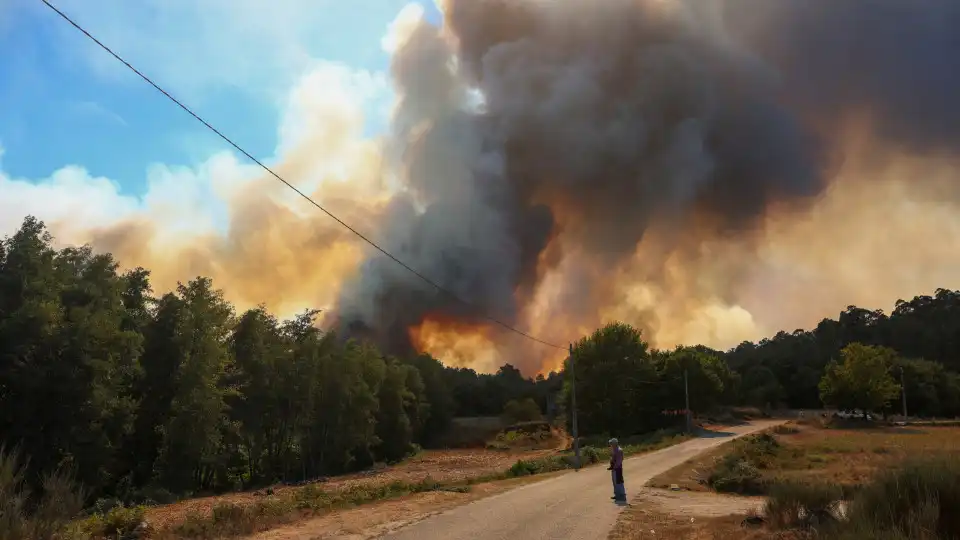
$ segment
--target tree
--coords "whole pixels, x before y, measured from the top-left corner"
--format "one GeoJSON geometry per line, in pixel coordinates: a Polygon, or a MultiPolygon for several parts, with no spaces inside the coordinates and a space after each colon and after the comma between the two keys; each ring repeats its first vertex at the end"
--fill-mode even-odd
{"type": "Polygon", "coordinates": [[[662,382],[660,388],[664,404],[672,404],[672,408],[684,408],[684,370],[687,370],[687,384],[689,391],[690,406],[692,410],[703,411],[708,410],[723,401],[727,387],[734,385],[734,377],[725,362],[715,353],[704,348],[690,347],[678,347],[672,351],[659,351],[654,355],[659,377],[662,382]]]}
{"type": "MultiPolygon", "coordinates": [[[[575,370],[579,425],[581,433],[634,434],[661,427],[665,421],[660,414],[664,406],[657,389],[659,374],[651,357],[648,345],[643,339],[640,330],[624,323],[613,323],[599,329],[590,336],[582,339],[574,345],[572,355],[575,360],[575,370]]],[[[564,401],[569,411],[570,403],[570,383],[569,378],[564,384],[564,401]]]]}
{"type": "Polygon", "coordinates": [[[743,393],[742,400],[746,404],[758,407],[777,407],[785,395],[783,387],[772,370],[763,365],[755,365],[748,368],[742,380],[743,393]]]}
{"type": "Polygon", "coordinates": [[[414,430],[408,412],[418,410],[419,396],[410,390],[408,378],[417,373],[415,368],[392,361],[387,364],[384,378],[379,390],[379,407],[377,413],[376,433],[377,437],[376,453],[378,457],[388,462],[396,462],[409,454],[412,447],[414,430]]]}
{"type": "Polygon", "coordinates": [[[842,363],[832,362],[828,365],[824,376],[820,383],[821,398],[824,403],[844,409],[862,410],[865,419],[868,411],[874,411],[884,407],[899,395],[900,386],[890,374],[890,368],[896,358],[896,352],[882,347],[852,343],[841,351],[842,363]]]}
{"type": "Polygon", "coordinates": [[[456,407],[456,401],[452,390],[445,375],[447,370],[440,361],[428,354],[422,354],[409,358],[406,362],[417,369],[423,388],[423,398],[420,402],[420,407],[415,416],[416,439],[428,445],[436,442],[450,427],[456,407]]]}
{"type": "Polygon", "coordinates": [[[230,347],[234,360],[234,370],[229,384],[238,391],[229,398],[230,418],[239,426],[237,442],[242,449],[241,457],[246,463],[245,475],[247,482],[267,481],[282,475],[281,458],[292,434],[290,419],[281,408],[283,387],[283,371],[279,364],[290,360],[287,353],[288,343],[283,339],[278,320],[261,306],[243,314],[231,334],[230,347]]]}
{"type": "Polygon", "coordinates": [[[165,484],[179,491],[212,488],[218,480],[222,482],[224,473],[221,444],[229,424],[227,420],[227,399],[234,391],[227,385],[226,375],[231,368],[232,360],[228,347],[233,315],[232,307],[224,301],[222,292],[213,288],[211,279],[199,278],[177,288],[181,307],[173,341],[179,356],[174,377],[172,397],[160,427],[162,438],[155,472],[165,484]]]}
{"type": "MultiPolygon", "coordinates": [[[[71,468],[93,497],[114,497],[141,503],[144,489],[163,488],[180,494],[285,480],[298,480],[363,468],[378,460],[399,460],[417,444],[438,444],[456,416],[507,416],[510,421],[529,420],[570,405],[570,374],[566,370],[530,378],[509,362],[491,374],[447,366],[425,353],[393,360],[374,347],[316,327],[314,309],[282,322],[262,306],[234,317],[233,308],[208,278],[201,277],[154,298],[148,269],[136,268],[120,274],[114,257],[83,246],[55,249],[44,223],[28,216],[16,232],[0,241],[0,446],[20,449],[27,464],[26,479],[42,492],[41,478],[71,468]]],[[[683,371],[687,370],[692,408],[699,410],[728,403],[775,404],[804,408],[819,406],[821,398],[847,408],[900,410],[896,382],[902,371],[911,413],[929,416],[960,416],[960,292],[938,288],[934,293],[898,301],[891,313],[854,306],[808,330],[784,331],[755,343],[746,342],[724,353],[696,345],[669,351],[650,350],[639,329],[620,323],[608,325],[577,342],[574,352],[581,432],[626,435],[669,426],[679,420],[660,411],[683,408],[683,371]]]]}
{"type": "Polygon", "coordinates": [[[502,416],[503,420],[508,423],[514,423],[539,420],[542,420],[542,412],[538,404],[531,398],[527,398],[520,400],[510,400],[505,404],[502,416]]]}

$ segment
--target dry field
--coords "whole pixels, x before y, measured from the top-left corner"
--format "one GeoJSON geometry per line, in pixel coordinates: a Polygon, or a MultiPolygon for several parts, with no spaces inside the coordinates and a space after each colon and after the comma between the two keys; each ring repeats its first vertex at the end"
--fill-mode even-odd
{"type": "MultiPolygon", "coordinates": [[[[907,427],[883,427],[856,429],[827,429],[814,425],[788,424],[787,428],[775,436],[786,450],[774,458],[772,465],[761,471],[765,477],[772,480],[817,480],[852,487],[867,481],[879,469],[895,465],[910,457],[926,456],[960,450],[960,427],[911,426],[907,427]]],[[[650,482],[651,486],[666,487],[676,483],[683,489],[694,491],[711,491],[705,480],[716,461],[729,451],[729,447],[725,445],[712,452],[655,478],[650,482]]]]}
{"type": "MultiPolygon", "coordinates": [[[[960,447],[960,427],[911,426],[850,429],[826,429],[818,425],[790,424],[774,431],[781,448],[761,472],[764,480],[773,481],[791,480],[821,482],[853,488],[867,482],[879,471],[897,466],[907,458],[928,457],[956,452],[960,447]]],[[[801,538],[798,533],[769,530],[762,526],[752,526],[743,520],[755,512],[744,508],[759,508],[762,498],[717,494],[705,482],[715,464],[734,449],[730,443],[654,478],[644,490],[623,513],[610,538],[614,540],[639,539],[679,539],[702,540],[741,538],[748,540],[789,539],[801,538]],[[679,487],[679,491],[663,490],[672,485],[679,487]],[[717,515],[727,508],[730,516],[717,515]]]]}
{"type": "MultiPolygon", "coordinates": [[[[442,483],[454,482],[494,475],[503,472],[520,459],[529,459],[551,454],[556,450],[515,451],[509,452],[481,449],[463,449],[459,450],[426,451],[397,465],[344,476],[334,477],[318,484],[324,491],[335,491],[353,488],[359,485],[372,486],[398,482],[417,483],[429,478],[442,483]]],[[[220,504],[249,505],[262,498],[253,491],[246,491],[215,496],[191,499],[172,504],[147,508],[147,520],[155,527],[161,528],[182,522],[191,514],[209,515],[214,507],[220,504]]],[[[298,486],[278,486],[273,488],[277,495],[289,490],[302,489],[298,486]]]]}

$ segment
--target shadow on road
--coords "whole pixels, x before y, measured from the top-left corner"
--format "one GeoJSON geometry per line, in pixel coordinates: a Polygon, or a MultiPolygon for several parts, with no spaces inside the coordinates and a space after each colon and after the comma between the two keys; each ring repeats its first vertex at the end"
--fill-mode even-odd
{"type": "Polygon", "coordinates": [[[722,431],[718,431],[707,429],[700,428],[702,429],[697,430],[696,435],[699,438],[716,438],[731,437],[736,434],[732,432],[722,431]]]}

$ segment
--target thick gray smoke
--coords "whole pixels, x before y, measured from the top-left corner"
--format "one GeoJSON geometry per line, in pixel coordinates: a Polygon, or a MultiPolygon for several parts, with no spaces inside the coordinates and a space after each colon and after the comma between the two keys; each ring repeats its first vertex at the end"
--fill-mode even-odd
{"type": "MultiPolygon", "coordinates": [[[[450,0],[446,5],[443,31],[423,22],[397,53],[391,70],[401,101],[393,122],[391,160],[406,191],[394,199],[380,227],[384,247],[418,270],[493,316],[515,325],[546,272],[570,254],[590,263],[582,283],[568,284],[556,308],[584,314],[616,299],[608,283],[596,279],[596,267],[614,274],[632,260],[630,272],[639,279],[686,295],[692,306],[702,297],[731,295],[752,261],[747,254],[733,262],[712,260],[702,249],[705,241],[733,239],[749,253],[750,241],[770,211],[789,212],[813,202],[828,184],[835,130],[846,114],[860,111],[872,116],[885,139],[922,148],[948,148],[960,138],[960,109],[950,105],[960,90],[960,3],[947,1],[728,0],[724,2],[653,0],[450,0]],[[668,259],[693,269],[687,282],[666,284],[668,259]],[[641,244],[641,266],[634,260],[641,244]]],[[[441,294],[381,255],[372,255],[341,293],[339,317],[398,353],[412,347],[407,331],[429,316],[479,325],[477,313],[441,294]]],[[[656,318],[645,313],[643,323],[656,327],[656,318]]]]}
{"type": "Polygon", "coordinates": [[[852,110],[867,111],[874,121],[873,127],[882,138],[920,152],[947,149],[955,152],[960,138],[960,109],[957,105],[960,87],[960,2],[953,0],[876,0],[857,2],[837,2],[829,0],[724,0],[727,29],[752,50],[761,51],[771,66],[776,68],[781,85],[798,114],[829,125],[852,110]]]}

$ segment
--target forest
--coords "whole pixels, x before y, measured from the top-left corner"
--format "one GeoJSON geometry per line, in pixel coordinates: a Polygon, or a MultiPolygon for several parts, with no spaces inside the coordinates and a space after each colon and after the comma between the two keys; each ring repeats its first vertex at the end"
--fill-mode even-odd
{"type": "MultiPolygon", "coordinates": [[[[498,416],[521,400],[532,399],[544,413],[553,397],[562,405],[569,401],[567,371],[530,379],[508,363],[493,375],[445,366],[429,354],[397,359],[381,353],[375,346],[319,330],[313,323],[317,313],[309,310],[290,320],[280,320],[262,307],[238,313],[208,278],[199,277],[165,294],[154,294],[148,269],[121,271],[115,258],[87,247],[56,248],[43,222],[29,216],[16,233],[0,241],[0,445],[26,457],[32,478],[68,467],[92,497],[110,496],[133,501],[233,490],[279,481],[294,482],[401,460],[421,447],[437,446],[455,416],[498,416]]],[[[861,344],[885,351],[884,368],[904,382],[914,415],[956,416],[960,409],[960,292],[943,290],[898,303],[891,314],[849,306],[836,320],[825,319],[810,331],[799,330],[721,352],[698,346],[665,351],[650,349],[640,330],[621,323],[608,325],[575,344],[578,409],[582,433],[629,435],[679,424],[683,402],[683,373],[687,370],[693,411],[706,411],[718,405],[808,408],[821,407],[821,381],[847,344],[861,344]]],[[[885,399],[885,407],[896,409],[896,400],[885,399]]]]}

